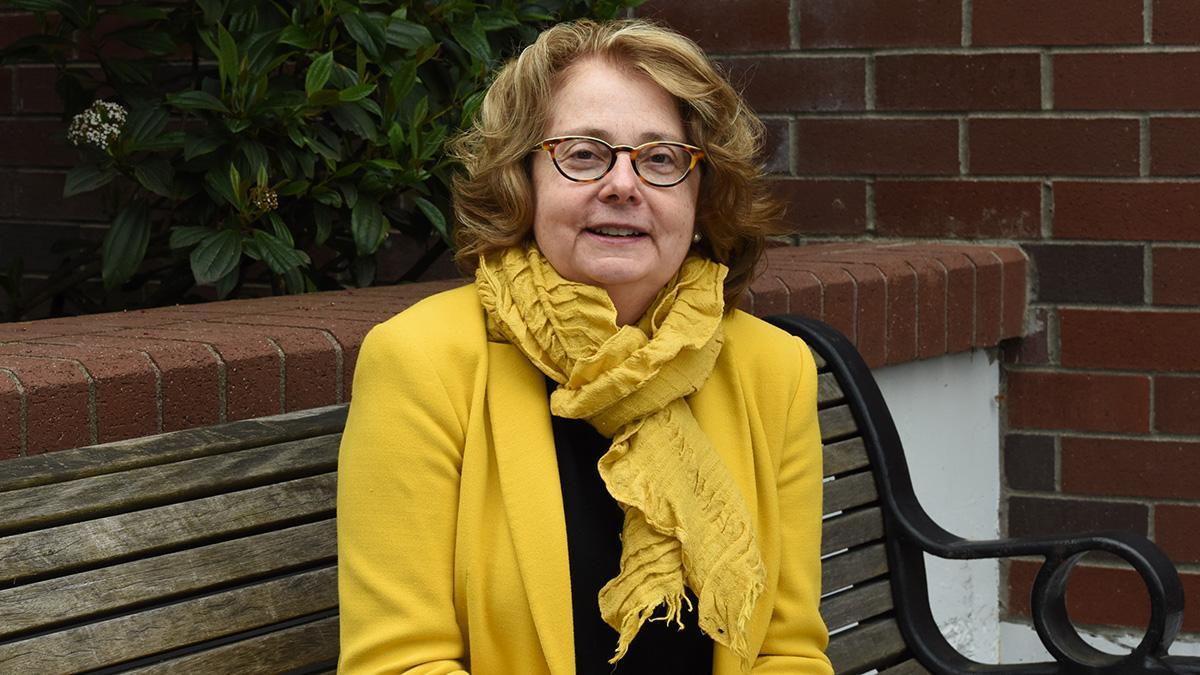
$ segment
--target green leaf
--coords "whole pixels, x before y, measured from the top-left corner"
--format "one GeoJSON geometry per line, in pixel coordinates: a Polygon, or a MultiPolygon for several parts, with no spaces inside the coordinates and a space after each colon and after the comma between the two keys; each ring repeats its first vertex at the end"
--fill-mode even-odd
{"type": "Polygon", "coordinates": [[[262,230],[255,230],[253,236],[262,260],[266,263],[274,273],[281,275],[308,262],[308,256],[282,241],[276,237],[262,230]]]}
{"type": "Polygon", "coordinates": [[[340,208],[342,205],[342,198],[340,193],[329,190],[327,188],[320,192],[314,192],[313,197],[319,203],[335,208],[340,208]]]}
{"type": "Polygon", "coordinates": [[[338,95],[340,100],[344,102],[358,101],[370,95],[376,88],[375,83],[366,83],[357,85],[341,90],[338,95]]]}
{"type": "Polygon", "coordinates": [[[419,209],[432,224],[446,242],[451,242],[450,234],[444,214],[432,203],[422,197],[416,197],[414,201],[419,209]]]}
{"type": "Polygon", "coordinates": [[[183,145],[185,138],[185,133],[182,131],[172,131],[163,133],[139,143],[135,149],[143,151],[160,151],[177,149],[183,145]]]}
{"type": "Polygon", "coordinates": [[[167,99],[168,103],[182,110],[208,110],[225,113],[230,112],[223,102],[207,92],[195,90],[169,95],[167,99]]]}
{"type": "Polygon", "coordinates": [[[218,167],[214,167],[206,173],[204,178],[206,187],[216,195],[223,199],[229,204],[240,210],[241,206],[239,200],[232,190],[228,176],[218,167]]]}
{"type": "Polygon", "coordinates": [[[473,57],[477,60],[486,63],[490,61],[492,56],[490,47],[478,16],[475,16],[474,20],[470,25],[460,24],[452,26],[451,33],[456,42],[473,57]]]}
{"type": "Polygon", "coordinates": [[[405,99],[415,84],[417,76],[417,66],[416,62],[410,60],[403,63],[396,71],[391,80],[389,87],[392,98],[397,105],[405,99]]]}
{"type": "Polygon", "coordinates": [[[420,126],[425,120],[428,113],[429,101],[427,96],[420,99],[414,107],[411,119],[411,126],[413,130],[420,126]]]}
{"type": "Polygon", "coordinates": [[[107,37],[117,39],[132,47],[157,55],[169,55],[176,51],[176,44],[166,32],[155,30],[133,30],[131,31],[122,31],[118,34],[110,33],[107,37]]]}
{"type": "Polygon", "coordinates": [[[169,245],[171,249],[182,249],[191,247],[204,239],[214,231],[211,228],[203,226],[179,226],[171,229],[169,240],[169,245]]]}
{"type": "Polygon", "coordinates": [[[386,236],[388,225],[387,221],[378,202],[372,199],[362,198],[356,204],[351,215],[351,231],[358,256],[369,255],[376,251],[386,236]]]}
{"type": "Polygon", "coordinates": [[[241,150],[248,163],[251,174],[257,177],[260,171],[267,169],[270,165],[270,157],[268,149],[262,144],[256,141],[249,140],[242,143],[241,150]]]}
{"type": "Polygon", "coordinates": [[[387,41],[382,23],[385,18],[381,15],[362,13],[348,13],[340,15],[342,22],[351,38],[362,47],[366,54],[376,61],[381,60],[387,41]]]}
{"type": "Polygon", "coordinates": [[[134,171],[135,177],[142,186],[158,195],[170,198],[174,196],[173,182],[174,178],[174,171],[172,165],[166,158],[159,156],[153,156],[136,165],[134,171]]]}
{"type": "Polygon", "coordinates": [[[392,45],[404,49],[417,49],[432,44],[434,39],[428,28],[420,24],[398,18],[393,17],[388,24],[386,32],[386,41],[392,45]]]}
{"type": "Polygon", "coordinates": [[[150,235],[150,225],[149,210],[146,204],[138,199],[126,205],[116,216],[106,236],[102,246],[102,278],[106,289],[111,290],[128,280],[142,263],[148,246],[150,235]]]}
{"type": "Polygon", "coordinates": [[[223,86],[227,82],[231,84],[237,81],[240,69],[240,60],[237,43],[223,25],[218,23],[217,27],[219,51],[217,55],[218,59],[218,67],[223,86]]]}
{"type": "Polygon", "coordinates": [[[240,271],[239,266],[236,266],[215,283],[216,294],[218,299],[225,299],[237,286],[240,279],[240,271]]]}
{"type": "Polygon", "coordinates": [[[464,127],[474,122],[476,116],[481,105],[486,92],[481,90],[470,95],[463,104],[462,113],[462,122],[464,127]]]}
{"type": "Polygon", "coordinates": [[[306,101],[310,106],[323,108],[335,105],[341,102],[338,91],[331,89],[323,89],[313,93],[306,101]]]}
{"type": "Polygon", "coordinates": [[[202,11],[203,15],[203,21],[205,25],[211,25],[220,21],[224,13],[226,4],[224,0],[195,0],[202,11]]]}
{"type": "Polygon", "coordinates": [[[315,243],[319,246],[325,244],[331,235],[333,230],[335,214],[335,210],[319,205],[314,205],[312,214],[316,230],[315,243]]]}
{"type": "Polygon", "coordinates": [[[277,194],[282,197],[285,196],[293,196],[301,194],[307,190],[310,185],[309,181],[302,179],[297,179],[290,181],[286,181],[277,188],[277,194]]]}
{"type": "Polygon", "coordinates": [[[300,26],[296,25],[289,25],[281,31],[278,38],[279,42],[297,47],[304,50],[308,50],[315,49],[319,44],[319,35],[300,26]]]}
{"type": "Polygon", "coordinates": [[[193,274],[198,284],[213,284],[237,268],[241,258],[243,247],[241,234],[237,230],[225,229],[206,236],[189,256],[193,274]]]}
{"type": "Polygon", "coordinates": [[[359,105],[352,103],[345,103],[331,109],[332,116],[336,124],[343,129],[369,141],[375,142],[378,137],[378,126],[375,120],[359,105]]]}
{"type": "Polygon", "coordinates": [[[135,145],[139,144],[160,134],[168,122],[168,113],[160,108],[142,108],[135,110],[129,115],[122,135],[135,145]]]}
{"type": "Polygon", "coordinates": [[[332,70],[334,56],[332,50],[313,60],[308,69],[305,80],[305,90],[306,94],[310,99],[317,91],[321,90],[328,81],[332,70]]]}
{"type": "Polygon", "coordinates": [[[65,178],[63,193],[64,198],[73,196],[99,188],[111,182],[118,174],[114,169],[95,165],[86,164],[74,168],[69,171],[65,178]]]}
{"type": "Polygon", "coordinates": [[[184,160],[190,160],[211,153],[223,144],[223,139],[211,136],[202,136],[188,135],[184,143],[184,160]]]}
{"type": "Polygon", "coordinates": [[[267,214],[267,219],[271,224],[275,237],[290,247],[294,247],[295,243],[291,232],[284,222],[281,216],[276,212],[271,212],[267,214]]]}
{"type": "Polygon", "coordinates": [[[353,183],[345,182],[341,182],[338,186],[344,198],[344,201],[347,207],[353,209],[357,205],[359,196],[357,187],[353,183]]]}
{"type": "Polygon", "coordinates": [[[403,170],[404,166],[394,160],[386,159],[375,159],[369,160],[369,164],[384,169],[398,171],[403,170]]]}

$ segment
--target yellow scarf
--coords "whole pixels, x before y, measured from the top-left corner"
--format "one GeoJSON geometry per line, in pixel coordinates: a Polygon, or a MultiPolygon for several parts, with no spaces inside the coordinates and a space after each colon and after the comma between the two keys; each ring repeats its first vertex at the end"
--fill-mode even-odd
{"type": "Polygon", "coordinates": [[[765,569],[745,503],[726,467],[697,423],[684,397],[698,390],[708,378],[722,346],[723,282],[728,270],[723,265],[690,255],[636,325],[616,326],[616,310],[604,289],[560,278],[535,245],[511,248],[480,261],[475,284],[486,312],[490,340],[512,342],[541,371],[559,384],[550,397],[550,410],[559,417],[584,419],[613,442],[597,466],[610,494],[625,512],[620,573],[599,592],[600,616],[620,634],[613,664],[623,657],[634,636],[659,605],[666,605],[666,619],[680,625],[685,582],[698,598],[700,629],[749,663],[745,627],[765,584],[765,569]]]}

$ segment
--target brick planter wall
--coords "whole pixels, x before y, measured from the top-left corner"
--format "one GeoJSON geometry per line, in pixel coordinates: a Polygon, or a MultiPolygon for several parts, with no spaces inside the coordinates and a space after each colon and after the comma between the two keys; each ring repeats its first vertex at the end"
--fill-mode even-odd
{"type": "MultiPolygon", "coordinates": [[[[463,283],[449,281],[295,296],[234,301],[0,325],[0,459],[3,459],[348,401],[358,348],[368,329],[429,294],[463,283]]],[[[1001,247],[843,244],[770,250],[766,274],[753,286],[742,307],[759,315],[794,311],[827,319],[857,341],[872,366],[994,345],[1021,332],[1025,303],[1026,261],[1017,249],[1001,247]]]]}
{"type": "MultiPolygon", "coordinates": [[[[693,36],[726,64],[769,125],[772,167],[796,228],[814,238],[863,240],[1017,241],[1032,259],[1031,336],[1005,353],[1004,513],[1008,535],[1119,527],[1151,536],[1183,569],[1189,607],[1183,628],[1200,632],[1200,358],[1193,346],[1200,328],[1200,2],[1177,0],[739,0],[695,4],[686,0],[650,0],[638,13],[658,17],[693,36]]],[[[1102,582],[1077,585],[1098,591],[1090,597],[1071,593],[1072,616],[1080,623],[1144,627],[1146,595],[1133,572],[1100,565],[1079,571],[1102,582]]],[[[1033,565],[1011,568],[1008,616],[1024,620],[1033,565]]]]}

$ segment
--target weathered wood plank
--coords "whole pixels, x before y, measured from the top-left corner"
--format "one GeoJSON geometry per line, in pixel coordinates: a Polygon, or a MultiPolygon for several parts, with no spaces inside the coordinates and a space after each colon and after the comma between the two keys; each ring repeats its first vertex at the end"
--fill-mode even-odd
{"type": "Polygon", "coordinates": [[[818,385],[817,390],[818,406],[823,407],[827,407],[844,401],[845,396],[833,373],[823,373],[818,376],[818,385]]]}
{"type": "Polygon", "coordinates": [[[880,675],[930,675],[929,671],[922,666],[919,662],[914,659],[910,659],[880,671],[880,675]]]}
{"type": "Polygon", "coordinates": [[[115,559],[164,551],[195,541],[209,541],[267,527],[273,524],[283,525],[333,512],[336,476],[330,473],[196,500],[0,538],[0,583],[13,583],[29,577],[68,573],[115,559]]]}
{"type": "Polygon", "coordinates": [[[894,663],[903,659],[907,650],[898,627],[893,617],[864,623],[831,637],[827,652],[837,675],[856,675],[885,664],[894,663]]]}
{"type": "Polygon", "coordinates": [[[4,470],[0,475],[0,492],[65,481],[244,449],[341,432],[346,418],[347,404],[339,404],[320,408],[173,432],[39,455],[35,457],[4,461],[4,470]]]}
{"type": "Polygon", "coordinates": [[[883,534],[882,513],[878,506],[833,517],[823,522],[821,550],[823,555],[842,549],[858,546],[882,538],[883,534]]]}
{"type": "Polygon", "coordinates": [[[825,594],[842,588],[884,575],[888,572],[885,546],[881,543],[858,549],[847,551],[822,560],[822,589],[825,594]]]}
{"type": "Polygon", "coordinates": [[[843,476],[823,484],[823,512],[827,514],[871,503],[878,500],[873,474],[867,471],[843,476]]]}
{"type": "Polygon", "coordinates": [[[829,476],[854,471],[869,466],[869,459],[866,453],[864,441],[861,437],[855,437],[824,445],[823,457],[823,476],[829,476]]]}
{"type": "Polygon", "coordinates": [[[848,436],[857,432],[857,426],[849,406],[844,404],[834,407],[818,410],[818,420],[822,441],[848,436]]]}
{"type": "Polygon", "coordinates": [[[0,645],[0,672],[26,673],[43,672],[77,672],[111,665],[322,611],[337,606],[336,568],[327,567],[195,599],[0,645]]]}
{"type": "Polygon", "coordinates": [[[129,671],[138,675],[165,675],[172,674],[191,675],[195,673],[261,674],[268,675],[305,667],[336,659],[338,655],[338,618],[334,616],[199,652],[129,671]]]}
{"type": "Polygon", "coordinates": [[[232,585],[251,579],[332,560],[336,555],[336,531],[332,519],[125,563],[12,588],[0,589],[0,639],[50,625],[58,625],[121,610],[129,607],[182,597],[212,588],[232,585]]]}
{"type": "Polygon", "coordinates": [[[340,433],[216,455],[53,484],[0,493],[0,513],[5,514],[0,526],[0,535],[89,519],[111,514],[204,497],[214,494],[335,470],[340,433]]]}
{"type": "Polygon", "coordinates": [[[884,579],[863,584],[821,600],[820,611],[828,629],[832,631],[857,622],[862,622],[889,611],[894,607],[889,580],[884,579]]]}

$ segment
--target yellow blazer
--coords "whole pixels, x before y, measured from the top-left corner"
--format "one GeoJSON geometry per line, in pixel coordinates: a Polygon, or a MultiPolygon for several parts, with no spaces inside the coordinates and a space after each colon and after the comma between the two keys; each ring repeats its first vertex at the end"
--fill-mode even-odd
{"type": "MultiPolygon", "coordinates": [[[[473,285],[432,296],[373,329],[362,344],[354,378],[353,399],[339,455],[338,532],[341,649],[340,673],[472,673],[476,675],[573,675],[575,658],[566,530],[546,390],[542,374],[512,345],[487,341],[483,312],[473,285]]],[[[816,415],[816,371],[803,342],[743,312],[725,318],[725,344],[709,381],[688,400],[701,426],[726,463],[749,508],[769,576],[748,627],[748,644],[756,657],[753,673],[829,674],[826,629],[818,613],[820,589],[821,451],[816,415]]],[[[713,673],[733,675],[743,672],[735,655],[715,644],[713,673]]]]}

